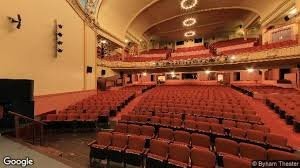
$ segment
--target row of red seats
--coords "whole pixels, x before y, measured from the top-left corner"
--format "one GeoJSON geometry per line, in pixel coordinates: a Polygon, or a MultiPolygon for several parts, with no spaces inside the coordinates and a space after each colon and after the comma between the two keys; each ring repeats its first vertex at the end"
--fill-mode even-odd
{"type": "Polygon", "coordinates": [[[190,47],[186,47],[178,48],[174,51],[177,52],[184,52],[195,51],[202,50],[206,50],[206,48],[202,45],[199,46],[190,47]]]}
{"type": "MultiPolygon", "coordinates": [[[[197,125],[194,125],[187,122],[187,124],[190,124],[183,127],[178,127],[176,126],[172,128],[160,125],[156,128],[160,129],[156,132],[157,138],[172,142],[174,141],[184,143],[190,146],[190,133],[197,133],[204,134],[216,137],[228,138],[239,142],[243,142],[255,144],[259,145],[266,148],[273,148],[282,150],[286,151],[290,151],[294,150],[287,144],[287,138],[282,136],[257,130],[255,130],[240,128],[228,127],[226,128],[220,124],[200,122],[194,123],[197,125]],[[182,129],[187,130],[182,132],[182,129]]],[[[148,126],[132,124],[128,124],[118,123],[114,131],[116,133],[120,133],[132,135],[136,135],[150,137],[150,138],[154,136],[154,127],[148,126]],[[147,131],[147,134],[144,132],[147,131]]]]}
{"type": "Polygon", "coordinates": [[[253,124],[262,124],[261,119],[259,116],[253,115],[244,115],[232,113],[213,112],[203,113],[194,114],[176,113],[163,113],[143,112],[132,112],[128,114],[130,115],[123,115],[124,120],[126,118],[129,120],[133,120],[133,121],[137,120],[141,120],[143,121],[153,116],[154,117],[160,117],[167,118],[171,120],[176,119],[183,120],[181,119],[190,120],[194,120],[206,122],[208,121],[212,121],[212,120],[221,122],[225,120],[229,120],[235,122],[245,122],[253,124]]]}
{"type": "Polygon", "coordinates": [[[285,94],[275,95],[270,95],[267,97],[266,104],[268,106],[281,116],[280,117],[280,118],[285,119],[286,123],[294,126],[294,131],[296,132],[300,132],[300,111],[299,107],[300,105],[299,101],[300,97],[300,93],[298,92],[299,93],[285,94]]]}
{"type": "Polygon", "coordinates": [[[142,54],[166,54],[172,52],[172,50],[170,49],[151,49],[148,51],[144,51],[140,53],[142,54]]]}
{"type": "Polygon", "coordinates": [[[208,58],[214,56],[210,53],[206,54],[197,54],[193,55],[187,54],[186,55],[174,56],[174,55],[168,58],[168,60],[172,60],[170,61],[177,60],[184,60],[195,59],[208,58]]]}
{"type": "Polygon", "coordinates": [[[211,48],[218,48],[227,47],[229,46],[242,44],[249,43],[257,41],[257,39],[253,38],[249,38],[245,40],[244,38],[237,38],[228,40],[220,41],[214,43],[209,46],[211,48]]]}
{"type": "Polygon", "coordinates": [[[253,47],[247,48],[238,49],[230,50],[222,52],[222,54],[227,55],[238,54],[245,53],[258,52],[273,49],[282,48],[291,47],[299,44],[298,43],[296,40],[287,40],[289,41],[278,42],[269,44],[261,45],[253,47]]]}
{"type": "MultiPolygon", "coordinates": [[[[89,144],[91,148],[91,157],[99,159],[107,159],[119,162],[125,162],[125,167],[127,163],[136,165],[137,166],[143,165],[144,159],[146,159],[146,167],[160,167],[166,164],[170,166],[189,167],[195,167],[199,166],[210,167],[215,167],[215,162],[220,163],[217,158],[222,158],[223,166],[231,168],[236,167],[251,167],[250,161],[253,160],[298,160],[299,156],[289,153],[271,149],[267,150],[258,146],[245,143],[238,144],[233,141],[221,138],[216,138],[213,150],[217,152],[217,157],[216,157],[214,153],[208,150],[200,144],[201,146],[193,145],[191,149],[187,146],[176,143],[170,143],[167,141],[159,139],[160,138],[150,140],[149,150],[145,148],[146,139],[141,136],[130,135],[115,133],[99,132],[95,141],[89,144]],[[132,155],[137,156],[141,157],[133,157],[132,155]]],[[[191,135],[196,143],[200,141],[205,144],[205,135],[197,134],[193,134],[191,135]]]]}
{"type": "Polygon", "coordinates": [[[124,57],[126,58],[122,61],[127,62],[145,62],[156,61],[160,61],[166,59],[166,57],[151,57],[151,55],[147,56],[147,57],[145,56],[141,57],[143,56],[129,57],[124,57]]]}
{"type": "Polygon", "coordinates": [[[120,55],[113,55],[111,56],[105,56],[103,59],[107,61],[122,61],[122,56],[120,55]]]}
{"type": "MultiPolygon", "coordinates": [[[[200,121],[201,122],[205,122],[219,124],[223,124],[224,126],[235,127],[246,129],[255,129],[257,125],[262,125],[261,122],[255,121],[256,120],[251,121],[243,120],[236,120],[228,118],[226,119],[222,119],[210,117],[200,117],[202,116],[185,117],[185,120],[182,120],[182,116],[181,115],[175,116],[173,119],[173,116],[165,116],[161,117],[157,116],[137,115],[122,115],[121,117],[121,121],[124,122],[132,122],[149,123],[162,125],[166,126],[181,127],[187,123],[189,125],[196,122],[200,121]]],[[[269,128],[265,128],[264,130],[268,130],[269,133],[269,128]]]]}
{"type": "Polygon", "coordinates": [[[295,89],[291,88],[283,88],[275,86],[265,85],[236,85],[236,86],[249,92],[263,94],[275,94],[273,93],[281,94],[285,94],[298,93],[300,92],[295,89]]]}

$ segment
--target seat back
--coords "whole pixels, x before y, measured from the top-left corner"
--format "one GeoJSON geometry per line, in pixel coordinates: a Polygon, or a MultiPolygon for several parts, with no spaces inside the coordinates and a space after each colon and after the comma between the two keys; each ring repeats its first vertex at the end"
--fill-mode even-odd
{"type": "Polygon", "coordinates": [[[210,168],[215,168],[215,162],[216,158],[214,153],[208,150],[200,148],[192,148],[191,151],[191,163],[192,167],[194,166],[210,168]]]}
{"type": "Polygon", "coordinates": [[[185,120],[184,123],[185,128],[196,129],[197,127],[197,122],[193,120],[185,120]]]}
{"type": "Polygon", "coordinates": [[[172,141],[173,139],[173,130],[168,128],[159,128],[158,138],[167,140],[172,141]]]}
{"type": "Polygon", "coordinates": [[[126,146],[128,142],[128,136],[127,136],[123,134],[113,134],[112,137],[112,141],[111,146],[122,148],[126,147],[126,146]]]}
{"type": "Polygon", "coordinates": [[[121,123],[117,123],[116,128],[115,126],[114,132],[125,133],[127,133],[127,124],[121,123]]]}
{"type": "Polygon", "coordinates": [[[224,128],[222,124],[217,124],[211,123],[210,126],[210,128],[213,133],[224,134],[224,128]]]}
{"type": "Polygon", "coordinates": [[[153,137],[155,133],[155,130],[153,126],[142,125],[141,130],[141,135],[151,137],[153,137]]]}
{"type": "Polygon", "coordinates": [[[168,152],[168,142],[155,139],[152,139],[150,143],[149,153],[157,155],[165,158],[167,156],[168,152]]]}
{"type": "Polygon", "coordinates": [[[111,144],[112,140],[112,133],[106,132],[98,132],[96,136],[96,140],[98,145],[109,146],[111,144]]]}
{"type": "Polygon", "coordinates": [[[127,129],[128,134],[139,135],[141,134],[141,129],[140,131],[141,127],[140,129],[141,126],[132,124],[129,124],[127,128],[128,130],[127,129]]]}
{"type": "Polygon", "coordinates": [[[256,145],[245,143],[241,143],[239,144],[240,150],[240,155],[243,157],[253,160],[266,160],[267,158],[266,150],[262,147],[256,145]]]}
{"type": "Polygon", "coordinates": [[[267,156],[268,160],[300,160],[300,156],[292,153],[276,150],[272,149],[268,149],[267,152],[267,156]]]}
{"type": "Polygon", "coordinates": [[[247,130],[246,137],[247,139],[256,141],[260,142],[264,142],[265,140],[265,134],[263,132],[254,130],[247,130]]]}
{"type": "Polygon", "coordinates": [[[239,149],[238,143],[232,140],[221,138],[216,138],[215,142],[216,152],[227,153],[227,154],[238,155],[239,149]]]}
{"type": "Polygon", "coordinates": [[[223,158],[223,162],[224,168],[251,168],[251,164],[249,160],[240,158],[235,156],[229,155],[224,155],[223,158]]]}
{"type": "Polygon", "coordinates": [[[144,138],[140,136],[129,136],[128,145],[128,149],[130,149],[135,150],[140,152],[144,151],[145,142],[145,138],[144,138]]]}
{"type": "Polygon", "coordinates": [[[179,142],[186,143],[184,144],[189,144],[190,142],[190,133],[189,133],[185,131],[174,131],[174,141],[179,142]]]}
{"type": "Polygon", "coordinates": [[[209,149],[210,147],[210,137],[206,135],[194,133],[192,133],[191,136],[191,143],[193,147],[203,147],[209,149]]]}
{"type": "Polygon", "coordinates": [[[189,162],[190,155],[190,151],[188,147],[184,145],[177,144],[171,143],[173,144],[169,144],[169,159],[170,159],[184,163],[188,164],[189,162]]]}
{"type": "Polygon", "coordinates": [[[197,129],[198,129],[202,131],[210,131],[210,124],[206,122],[204,122],[198,121],[197,124],[197,129]]]}
{"type": "Polygon", "coordinates": [[[277,145],[285,147],[287,146],[287,138],[280,135],[272,134],[270,133],[266,135],[266,142],[272,145],[277,145]]]}
{"type": "Polygon", "coordinates": [[[244,138],[246,137],[246,131],[240,128],[230,128],[230,132],[231,136],[235,137],[244,138]]]}

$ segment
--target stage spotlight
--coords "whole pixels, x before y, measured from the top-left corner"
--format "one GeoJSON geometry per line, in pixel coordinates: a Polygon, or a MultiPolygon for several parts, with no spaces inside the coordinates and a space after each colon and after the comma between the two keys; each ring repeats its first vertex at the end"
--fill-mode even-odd
{"type": "Polygon", "coordinates": [[[246,70],[250,73],[254,72],[254,69],[253,68],[249,68],[246,70]]]}
{"type": "Polygon", "coordinates": [[[57,50],[59,53],[63,52],[63,49],[59,49],[57,50]]]}
{"type": "Polygon", "coordinates": [[[64,25],[58,24],[58,28],[60,28],[60,29],[64,27],[62,26],[64,25]]]}
{"type": "Polygon", "coordinates": [[[62,45],[64,43],[62,41],[58,41],[57,43],[58,45],[62,45]]]}

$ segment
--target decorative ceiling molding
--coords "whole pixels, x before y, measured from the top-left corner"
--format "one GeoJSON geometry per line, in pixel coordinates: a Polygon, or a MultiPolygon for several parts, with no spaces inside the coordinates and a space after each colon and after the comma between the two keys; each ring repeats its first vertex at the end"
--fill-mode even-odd
{"type": "Polygon", "coordinates": [[[176,18],[190,15],[201,13],[212,11],[219,10],[237,9],[242,9],[246,10],[251,11],[259,15],[260,15],[259,12],[253,9],[245,7],[241,7],[237,6],[235,7],[224,7],[214,8],[202,9],[198,10],[185,13],[177,15],[176,15],[172,17],[167,18],[153,24],[152,24],[145,29],[144,33],[146,32],[153,27],[157,25],[171,20],[176,18]]]}
{"type": "Polygon", "coordinates": [[[123,47],[127,44],[120,39],[102,28],[101,27],[96,17],[98,17],[98,14],[100,6],[99,2],[102,3],[102,0],[87,0],[88,5],[88,9],[84,9],[80,3],[79,0],[66,0],[73,9],[84,22],[93,30],[98,34],[108,39],[123,47]]]}
{"type": "Polygon", "coordinates": [[[287,0],[282,3],[267,16],[265,18],[261,18],[261,25],[264,26],[268,24],[278,17],[280,16],[296,4],[293,2],[295,1],[287,0]]]}

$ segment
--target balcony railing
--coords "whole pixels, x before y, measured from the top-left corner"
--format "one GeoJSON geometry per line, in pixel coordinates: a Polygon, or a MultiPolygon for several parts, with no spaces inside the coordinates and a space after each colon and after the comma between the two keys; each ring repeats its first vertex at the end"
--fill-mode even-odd
{"type": "Polygon", "coordinates": [[[282,48],[277,48],[266,50],[256,52],[240,53],[242,54],[217,56],[204,58],[185,59],[179,60],[164,60],[160,61],[140,62],[132,62],[114,61],[98,60],[98,65],[114,69],[149,69],[162,68],[177,67],[200,66],[204,66],[223,65],[230,64],[251,63],[256,62],[273,61],[300,58],[300,46],[299,45],[295,46],[282,48]]]}

